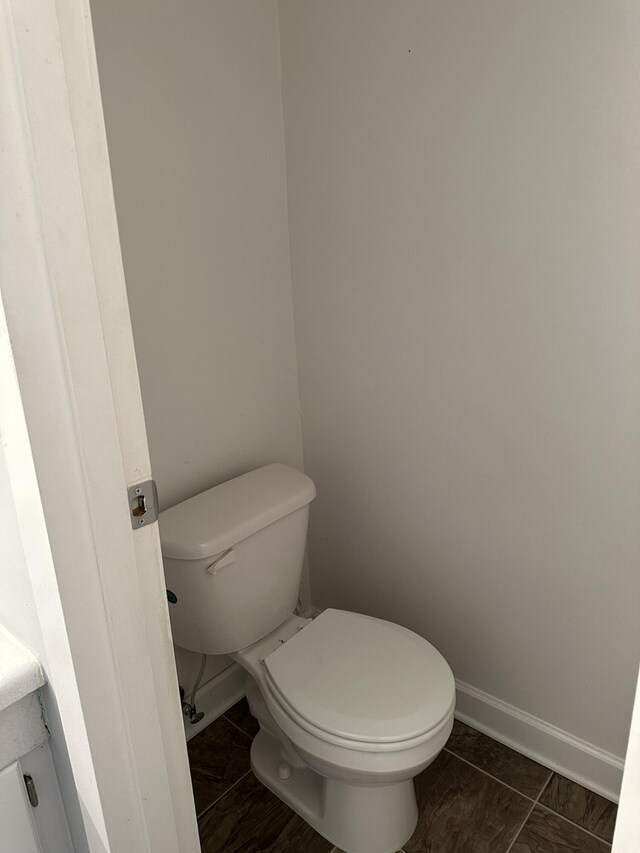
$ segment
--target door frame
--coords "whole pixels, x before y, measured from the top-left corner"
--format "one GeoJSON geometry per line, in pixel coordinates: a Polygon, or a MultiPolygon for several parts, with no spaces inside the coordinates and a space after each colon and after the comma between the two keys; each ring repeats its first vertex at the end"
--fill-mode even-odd
{"type": "Polygon", "coordinates": [[[612,853],[636,853],[640,848],[640,673],[639,673],[627,748],[618,811],[612,848],[612,853]]]}
{"type": "Polygon", "coordinates": [[[4,440],[24,541],[41,543],[27,557],[52,678],[64,671],[69,691],[58,691],[57,700],[89,850],[104,853],[197,853],[199,846],[169,622],[157,524],[132,530],[126,488],[152,476],[122,264],[88,0],[0,0],[2,115],[0,181],[0,293],[5,311],[3,365],[15,379],[16,429],[4,440]],[[53,584],[43,582],[42,565],[51,561],[53,584]]]}
{"type": "MultiPolygon", "coordinates": [[[[196,853],[200,850],[182,725],[157,525],[132,531],[126,497],[127,487],[152,476],[123,272],[94,45],[89,0],[0,0],[0,119],[0,300],[0,345],[0,374],[12,406],[11,417],[0,418],[0,425],[51,673],[66,688],[58,693],[60,715],[91,853],[196,853]]],[[[630,853],[640,846],[640,690],[630,737],[613,853],[630,853]]]]}

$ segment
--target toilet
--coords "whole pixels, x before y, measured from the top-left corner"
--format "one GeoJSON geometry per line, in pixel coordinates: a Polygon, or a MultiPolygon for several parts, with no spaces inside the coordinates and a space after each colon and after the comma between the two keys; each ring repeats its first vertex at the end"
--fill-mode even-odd
{"type": "Polygon", "coordinates": [[[454,676],[442,655],[422,637],[397,624],[348,611],[329,608],[312,620],[295,615],[299,594],[310,504],[316,492],[309,477],[285,465],[273,463],[221,484],[161,513],[160,528],[166,582],[177,601],[169,606],[174,644],[194,652],[230,656],[246,670],[248,705],[261,726],[251,747],[251,766],[258,779],[333,844],[347,853],[396,853],[413,834],[418,815],[413,778],[437,758],[452,729],[455,698],[454,676]]]}

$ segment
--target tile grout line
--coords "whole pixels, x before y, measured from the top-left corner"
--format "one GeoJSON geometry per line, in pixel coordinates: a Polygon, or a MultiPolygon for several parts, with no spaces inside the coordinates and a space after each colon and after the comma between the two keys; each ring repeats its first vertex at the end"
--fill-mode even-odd
{"type": "Polygon", "coordinates": [[[550,779],[554,771],[549,771],[550,775],[545,781],[538,795],[535,799],[528,795],[523,793],[507,783],[504,782],[487,771],[474,764],[470,761],[455,753],[445,747],[442,751],[446,752],[461,761],[512,791],[530,801],[536,803],[538,798],[540,797],[547,786],[550,779]]]}
{"type": "MultiPolygon", "coordinates": [[[[544,783],[540,792],[533,802],[533,806],[538,805],[543,809],[561,818],[575,827],[607,845],[611,847],[612,843],[591,831],[552,808],[541,803],[539,801],[549,784],[556,771],[546,768],[549,772],[549,776],[544,783]]],[[[497,782],[530,801],[532,798],[501,780],[487,771],[481,768],[449,749],[444,747],[442,751],[447,753],[460,760],[497,782]]]]}
{"type": "Polygon", "coordinates": [[[578,824],[551,808],[541,803],[537,803],[538,806],[545,811],[559,818],[606,845],[611,848],[612,843],[594,833],[594,832],[578,824]]]}
{"type": "Polygon", "coordinates": [[[533,801],[528,812],[514,836],[505,853],[510,853],[512,850],[533,812],[541,797],[548,786],[554,774],[554,771],[550,771],[547,779],[541,788],[537,796],[533,801]]]}
{"type": "Polygon", "coordinates": [[[200,813],[196,817],[198,821],[211,809],[225,796],[244,779],[252,772],[251,769],[249,769],[227,789],[222,793],[200,813]]]}
{"type": "Polygon", "coordinates": [[[253,736],[249,734],[236,723],[224,714],[223,715],[224,720],[229,723],[248,738],[252,743],[253,739],[253,736]]]}
{"type": "Polygon", "coordinates": [[[536,801],[533,801],[524,819],[516,831],[513,838],[505,852],[506,853],[510,853],[527,823],[533,812],[536,806],[536,801]]]}

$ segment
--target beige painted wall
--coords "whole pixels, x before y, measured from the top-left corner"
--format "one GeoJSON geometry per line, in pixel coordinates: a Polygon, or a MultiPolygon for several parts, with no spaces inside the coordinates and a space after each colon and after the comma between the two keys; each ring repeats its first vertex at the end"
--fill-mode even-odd
{"type": "MultiPolygon", "coordinates": [[[[152,463],[163,507],[168,507],[219,482],[263,464],[278,460],[301,468],[302,456],[291,294],[276,0],[92,0],[92,10],[120,233],[152,463]]],[[[187,689],[197,662],[182,654],[178,657],[179,671],[187,689]]],[[[207,677],[226,662],[211,661],[207,677]]]]}
{"type": "Polygon", "coordinates": [[[310,547],[314,604],[341,606],[397,620],[425,635],[443,651],[460,679],[616,754],[623,755],[638,659],[640,580],[640,308],[639,79],[640,10],[635,0],[396,0],[281,0],[280,9],[291,245],[306,466],[320,493],[313,507],[310,547]]]}

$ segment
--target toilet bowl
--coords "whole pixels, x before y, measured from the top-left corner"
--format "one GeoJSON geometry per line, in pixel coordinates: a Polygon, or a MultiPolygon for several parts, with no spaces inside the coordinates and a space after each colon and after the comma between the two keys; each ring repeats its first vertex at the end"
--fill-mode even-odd
{"type": "Polygon", "coordinates": [[[251,766],[257,777],[319,832],[346,853],[395,853],[410,837],[418,820],[413,778],[437,757],[453,726],[455,687],[452,672],[442,655],[422,637],[392,622],[342,610],[328,609],[312,620],[293,615],[301,573],[309,503],[316,492],[308,477],[284,465],[270,465],[218,486],[161,514],[160,528],[167,584],[178,600],[170,609],[175,644],[197,651],[230,655],[246,670],[249,707],[261,726],[251,748],[251,766]]]}
{"type": "Polygon", "coordinates": [[[300,814],[327,839],[349,853],[394,853],[413,835],[418,815],[412,779],[436,758],[452,731],[455,690],[453,676],[443,657],[425,640],[397,625],[346,611],[326,610],[311,623],[293,616],[263,641],[232,655],[250,675],[248,697],[251,709],[262,727],[252,746],[251,765],[259,779],[300,814]],[[407,677],[412,679],[412,688],[397,691],[407,677]]]}

